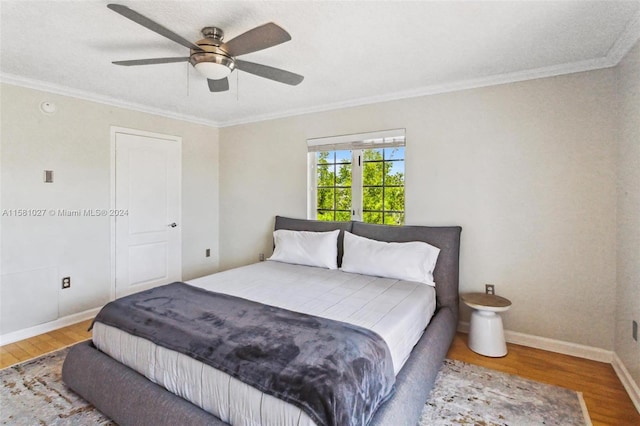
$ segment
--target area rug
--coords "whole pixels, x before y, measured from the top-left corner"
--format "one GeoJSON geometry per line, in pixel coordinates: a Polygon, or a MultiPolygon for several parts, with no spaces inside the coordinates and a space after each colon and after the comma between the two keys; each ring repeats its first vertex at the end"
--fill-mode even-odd
{"type": "Polygon", "coordinates": [[[436,380],[435,386],[423,411],[419,426],[477,425],[488,426],[527,426],[531,425],[560,426],[590,426],[591,422],[581,393],[571,390],[530,380],[481,367],[447,359],[436,380]]]}
{"type": "MultiPolygon", "coordinates": [[[[457,361],[446,360],[436,382],[431,398],[425,406],[419,426],[472,425],[495,426],[559,425],[566,426],[591,424],[579,394],[573,391],[528,380],[457,361]]],[[[116,425],[64,385],[61,379],[61,367],[68,349],[63,349],[23,363],[0,370],[0,422],[4,425],[116,425]]]]}
{"type": "Polygon", "coordinates": [[[61,378],[61,369],[68,349],[67,348],[0,370],[0,424],[22,426],[43,425],[115,425],[87,402],[64,385],[61,378]]]}

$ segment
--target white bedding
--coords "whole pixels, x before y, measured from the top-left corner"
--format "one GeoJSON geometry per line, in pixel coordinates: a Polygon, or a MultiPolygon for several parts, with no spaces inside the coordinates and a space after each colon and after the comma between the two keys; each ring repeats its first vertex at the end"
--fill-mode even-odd
{"type": "MultiPolygon", "coordinates": [[[[268,261],[215,274],[186,282],[194,286],[217,292],[224,293],[291,310],[350,323],[375,331],[386,341],[392,356],[395,374],[399,372],[424,330],[435,310],[435,289],[424,284],[348,273],[340,271],[268,261]]],[[[313,421],[299,408],[261,392],[229,376],[187,356],[156,345],[149,341],[100,323],[94,323],[93,340],[98,348],[115,359],[139,372],[154,382],[181,396],[232,425],[314,425],[313,421]]]]}

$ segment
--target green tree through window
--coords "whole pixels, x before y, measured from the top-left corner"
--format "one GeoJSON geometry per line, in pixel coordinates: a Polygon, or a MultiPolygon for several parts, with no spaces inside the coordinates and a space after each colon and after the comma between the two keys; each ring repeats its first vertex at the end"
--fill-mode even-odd
{"type": "Polygon", "coordinates": [[[316,152],[316,171],[317,219],[328,221],[348,221],[354,217],[368,223],[400,225],[404,224],[404,147],[389,147],[376,149],[328,151],[316,152]],[[357,188],[353,187],[353,181],[362,182],[357,188]],[[353,179],[354,174],[361,174],[361,179],[353,179]]]}
{"type": "Polygon", "coordinates": [[[327,221],[347,221],[351,220],[351,194],[352,174],[351,151],[326,151],[317,153],[317,219],[327,221]]]}

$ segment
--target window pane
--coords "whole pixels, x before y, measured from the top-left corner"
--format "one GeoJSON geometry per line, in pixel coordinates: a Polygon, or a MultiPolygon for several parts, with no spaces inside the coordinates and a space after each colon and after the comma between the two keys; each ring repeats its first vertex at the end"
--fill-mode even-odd
{"type": "Polygon", "coordinates": [[[346,212],[342,211],[336,211],[336,221],[350,221],[351,219],[351,212],[349,211],[346,212]]]}
{"type": "Polygon", "coordinates": [[[363,165],[363,185],[366,186],[376,185],[377,186],[381,186],[383,182],[382,178],[383,174],[383,162],[365,162],[363,165]]]}
{"type": "Polygon", "coordinates": [[[365,162],[370,161],[378,161],[383,160],[383,149],[369,149],[363,151],[363,159],[365,162]]]}
{"type": "Polygon", "coordinates": [[[363,215],[363,221],[367,223],[380,224],[382,224],[382,213],[380,212],[364,212],[363,215]]]}
{"type": "Polygon", "coordinates": [[[404,161],[394,161],[390,162],[385,162],[385,173],[386,171],[385,180],[385,185],[404,185],[404,161]]]}
{"type": "Polygon", "coordinates": [[[373,150],[363,150],[363,186],[372,185],[380,186],[383,184],[384,164],[382,163],[383,157],[383,149],[377,149],[373,150]]]}
{"type": "Polygon", "coordinates": [[[335,195],[336,199],[336,210],[351,210],[351,187],[346,189],[336,189],[335,195]]]}
{"type": "Polygon", "coordinates": [[[384,187],[384,211],[404,211],[404,187],[384,187]]]}
{"type": "Polygon", "coordinates": [[[334,212],[332,211],[326,211],[318,210],[317,215],[317,220],[324,221],[333,221],[334,219],[334,212]]]}
{"type": "Polygon", "coordinates": [[[325,164],[329,162],[333,162],[333,156],[331,152],[324,151],[322,152],[318,152],[317,155],[318,164],[325,164]]]}
{"type": "Polygon", "coordinates": [[[335,155],[335,162],[338,163],[346,163],[350,164],[352,159],[352,151],[348,150],[343,150],[339,151],[334,151],[335,155]]]}
{"type": "Polygon", "coordinates": [[[405,148],[403,147],[396,147],[392,148],[385,148],[384,151],[384,156],[385,160],[389,160],[404,159],[404,152],[405,148]]]}
{"type": "Polygon", "coordinates": [[[317,181],[318,187],[334,186],[334,173],[332,173],[334,165],[319,164],[317,167],[317,181]]]}
{"type": "Polygon", "coordinates": [[[351,164],[340,164],[335,167],[337,167],[336,182],[336,186],[343,187],[351,187],[352,178],[351,180],[352,173],[351,164]]]}
{"type": "Polygon", "coordinates": [[[352,164],[351,166],[352,153],[349,149],[340,151],[326,151],[317,153],[317,211],[316,216],[318,220],[351,220],[351,204],[352,164]],[[343,212],[336,212],[336,209],[346,210],[343,212]]]}
{"type": "Polygon", "coordinates": [[[363,188],[363,211],[374,210],[382,210],[382,188],[374,187],[363,188]]]}
{"type": "Polygon", "coordinates": [[[317,192],[318,192],[318,196],[317,205],[318,210],[334,210],[334,188],[319,188],[317,192]]]}
{"type": "Polygon", "coordinates": [[[385,213],[384,223],[388,225],[403,225],[404,223],[404,213],[385,213]]]}

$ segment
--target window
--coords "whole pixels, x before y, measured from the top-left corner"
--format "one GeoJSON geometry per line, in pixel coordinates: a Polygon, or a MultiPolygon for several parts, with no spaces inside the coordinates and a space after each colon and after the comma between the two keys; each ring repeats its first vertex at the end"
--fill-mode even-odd
{"type": "Polygon", "coordinates": [[[308,140],[309,158],[309,193],[308,218],[330,221],[360,220],[368,223],[404,225],[405,142],[404,129],[388,131],[308,140]]]}
{"type": "Polygon", "coordinates": [[[317,219],[329,221],[347,221],[351,220],[352,212],[352,151],[348,150],[341,150],[337,151],[323,151],[317,152],[315,161],[317,168],[316,176],[317,200],[317,205],[316,209],[317,219]]]}
{"type": "Polygon", "coordinates": [[[363,150],[361,156],[363,164],[362,171],[363,176],[362,181],[362,221],[369,223],[403,225],[404,221],[404,147],[363,150]]]}

